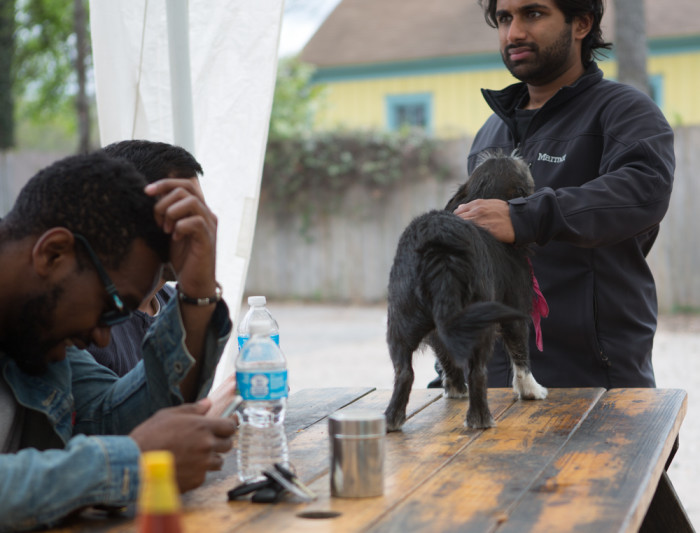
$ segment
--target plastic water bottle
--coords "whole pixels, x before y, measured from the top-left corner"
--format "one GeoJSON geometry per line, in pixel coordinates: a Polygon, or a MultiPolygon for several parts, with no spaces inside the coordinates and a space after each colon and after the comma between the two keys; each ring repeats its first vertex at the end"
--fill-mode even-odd
{"type": "Polygon", "coordinates": [[[288,448],[284,426],[287,392],[287,367],[286,358],[276,343],[271,340],[269,322],[263,319],[250,321],[251,337],[239,353],[236,363],[236,380],[243,402],[238,412],[240,421],[238,436],[237,463],[239,477],[243,482],[262,476],[262,472],[270,468],[276,463],[289,464],[288,448]]]}
{"type": "Polygon", "coordinates": [[[266,296],[250,296],[247,301],[250,307],[239,324],[238,333],[238,344],[239,352],[250,337],[250,324],[252,320],[263,320],[269,324],[270,335],[273,341],[279,346],[279,328],[278,324],[266,306],[266,296]]]}

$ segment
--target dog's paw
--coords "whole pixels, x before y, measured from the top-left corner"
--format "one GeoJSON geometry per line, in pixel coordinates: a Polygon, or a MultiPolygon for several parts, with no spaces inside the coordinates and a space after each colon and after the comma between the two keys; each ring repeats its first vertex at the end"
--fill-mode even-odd
{"type": "Polygon", "coordinates": [[[468,394],[467,390],[449,389],[445,389],[444,394],[445,398],[456,399],[461,399],[465,398],[469,395],[468,394]]]}
{"type": "Polygon", "coordinates": [[[386,420],[386,426],[387,432],[391,432],[400,431],[402,427],[405,422],[405,413],[391,413],[389,411],[385,412],[386,420]]]}
{"type": "Polygon", "coordinates": [[[445,397],[453,399],[467,398],[468,394],[468,389],[466,384],[464,380],[458,381],[452,380],[445,378],[443,381],[444,392],[445,397]]]}
{"type": "Polygon", "coordinates": [[[513,387],[520,399],[531,400],[541,400],[546,398],[548,393],[547,389],[539,384],[531,373],[527,372],[522,374],[517,374],[514,380],[513,387]]]}
{"type": "Polygon", "coordinates": [[[468,410],[465,422],[465,426],[474,429],[484,429],[497,426],[493,418],[489,412],[484,413],[480,413],[469,411],[468,410]]]}
{"type": "Polygon", "coordinates": [[[481,420],[481,419],[474,421],[466,420],[464,426],[473,429],[486,429],[497,426],[493,418],[490,417],[486,420],[481,420]]]}

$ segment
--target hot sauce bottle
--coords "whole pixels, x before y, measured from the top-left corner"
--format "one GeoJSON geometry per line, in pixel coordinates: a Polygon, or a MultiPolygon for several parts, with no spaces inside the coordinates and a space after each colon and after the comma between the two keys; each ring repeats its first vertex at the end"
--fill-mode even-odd
{"type": "Polygon", "coordinates": [[[170,451],[150,451],[142,454],[141,461],[141,481],[138,505],[138,516],[137,521],[139,533],[182,533],[180,515],[180,501],[174,474],[174,457],[170,451]]]}

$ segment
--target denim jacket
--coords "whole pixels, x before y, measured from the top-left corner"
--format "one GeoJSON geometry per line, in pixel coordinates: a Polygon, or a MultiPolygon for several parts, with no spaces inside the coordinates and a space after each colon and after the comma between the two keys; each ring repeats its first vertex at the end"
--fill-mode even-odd
{"type": "MultiPolygon", "coordinates": [[[[11,358],[0,352],[0,377],[9,387],[24,417],[18,452],[0,454],[0,531],[25,529],[54,524],[61,518],[78,509],[95,504],[119,506],[135,501],[139,484],[139,447],[127,434],[159,409],[184,403],[178,385],[194,363],[184,344],[185,336],[177,299],[172,299],[147,334],[143,346],[143,361],[122,378],[95,362],[88,352],[74,348],[68,348],[65,361],[50,364],[47,372],[37,377],[23,373],[11,358]]],[[[232,329],[227,306],[220,301],[209,324],[199,386],[199,397],[205,396],[211,386],[216,366],[232,329]]]]}

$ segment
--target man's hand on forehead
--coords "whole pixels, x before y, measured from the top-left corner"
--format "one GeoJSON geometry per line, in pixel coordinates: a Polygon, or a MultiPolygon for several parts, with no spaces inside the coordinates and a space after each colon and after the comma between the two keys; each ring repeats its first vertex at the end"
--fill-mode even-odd
{"type": "Polygon", "coordinates": [[[199,183],[195,179],[179,178],[168,178],[149,184],[145,189],[146,193],[157,199],[154,210],[156,220],[166,233],[171,234],[171,263],[183,292],[197,296],[204,294],[213,294],[215,283],[215,265],[217,218],[206,205],[199,183]]]}
{"type": "Polygon", "coordinates": [[[199,181],[197,175],[193,175],[188,177],[178,176],[172,172],[165,180],[172,180],[179,181],[183,180],[191,183],[195,186],[192,191],[201,201],[205,202],[204,194],[199,181]]]}
{"type": "Polygon", "coordinates": [[[146,186],[145,190],[147,194],[156,198],[154,210],[157,221],[167,233],[174,233],[176,223],[191,217],[201,216],[206,223],[210,230],[216,231],[217,219],[206,204],[202,190],[196,179],[180,178],[167,178],[152,183],[146,186]]]}

